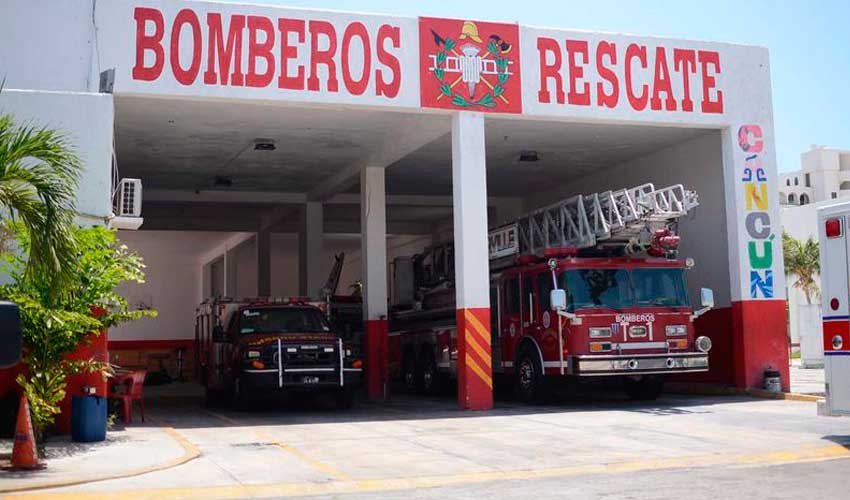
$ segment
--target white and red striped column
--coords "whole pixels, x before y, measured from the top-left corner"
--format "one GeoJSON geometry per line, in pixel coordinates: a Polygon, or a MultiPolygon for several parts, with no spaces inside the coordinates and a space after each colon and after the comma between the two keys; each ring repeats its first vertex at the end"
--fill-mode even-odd
{"type": "Polygon", "coordinates": [[[360,182],[361,190],[361,256],[363,284],[363,307],[365,335],[366,377],[368,397],[372,399],[383,399],[387,393],[388,364],[387,276],[386,211],[385,175],[383,167],[365,167],[361,172],[360,182]]]}
{"type": "Polygon", "coordinates": [[[452,117],[452,160],[456,304],[457,309],[458,389],[458,402],[462,409],[485,410],[493,407],[493,392],[489,292],[488,226],[486,173],[485,127],[484,114],[460,111],[452,117]]]}

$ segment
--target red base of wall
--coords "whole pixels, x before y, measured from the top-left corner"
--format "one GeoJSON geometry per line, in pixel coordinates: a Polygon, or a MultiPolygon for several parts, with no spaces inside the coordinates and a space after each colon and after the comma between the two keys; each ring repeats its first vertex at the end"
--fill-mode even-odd
{"type": "Polygon", "coordinates": [[[731,307],[714,309],[695,321],[696,334],[711,337],[713,347],[710,353],[710,370],[706,373],[675,377],[676,381],[734,385],[740,388],[763,388],[765,370],[776,370],[781,374],[783,391],[790,391],[789,348],[787,335],[786,304],[784,300],[751,300],[732,303],[731,307]]]}
{"type": "Polygon", "coordinates": [[[388,320],[365,320],[365,341],[366,381],[368,398],[373,400],[386,398],[388,394],[388,371],[389,366],[388,335],[388,320]]]}

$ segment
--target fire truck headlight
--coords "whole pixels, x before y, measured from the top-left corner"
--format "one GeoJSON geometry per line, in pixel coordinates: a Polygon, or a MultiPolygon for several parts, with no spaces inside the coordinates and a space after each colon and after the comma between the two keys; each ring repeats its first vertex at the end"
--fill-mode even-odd
{"type": "Polygon", "coordinates": [[[629,337],[645,337],[647,334],[647,327],[643,326],[633,326],[629,328],[629,337]]]}
{"type": "Polygon", "coordinates": [[[251,358],[257,358],[261,357],[261,355],[260,351],[253,350],[249,350],[246,354],[246,357],[250,359],[251,358]]]}
{"type": "Polygon", "coordinates": [[[711,339],[705,336],[701,336],[696,339],[696,346],[699,351],[706,353],[710,351],[712,347],[712,343],[711,339]]]}
{"type": "Polygon", "coordinates": [[[835,335],[832,340],[832,345],[834,350],[838,350],[842,348],[843,346],[843,338],[839,335],[835,335]]]}
{"type": "Polygon", "coordinates": [[[683,336],[687,334],[687,329],[685,325],[668,325],[665,329],[667,336],[683,336]]]}
{"type": "Polygon", "coordinates": [[[610,327],[590,327],[589,330],[589,336],[592,338],[607,338],[612,336],[612,331],[610,327]]]}

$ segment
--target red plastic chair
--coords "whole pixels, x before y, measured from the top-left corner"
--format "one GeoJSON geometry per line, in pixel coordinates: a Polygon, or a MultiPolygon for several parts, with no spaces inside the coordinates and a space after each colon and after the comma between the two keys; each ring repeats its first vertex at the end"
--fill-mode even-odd
{"type": "Polygon", "coordinates": [[[132,423],[132,415],[133,401],[139,401],[140,411],[142,422],[145,422],[143,392],[143,387],[146,374],[146,370],[135,370],[118,376],[116,382],[112,387],[113,388],[109,395],[109,399],[118,399],[122,401],[123,411],[123,423],[132,423]],[[124,389],[120,392],[116,392],[115,387],[124,389]]]}

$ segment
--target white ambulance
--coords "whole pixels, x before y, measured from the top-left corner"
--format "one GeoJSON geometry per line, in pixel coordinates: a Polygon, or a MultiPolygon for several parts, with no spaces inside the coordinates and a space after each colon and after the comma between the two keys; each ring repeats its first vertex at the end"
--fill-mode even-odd
{"type": "Polygon", "coordinates": [[[850,415],[850,239],[847,234],[850,229],[850,202],[821,207],[818,211],[822,289],[822,310],[826,384],[826,396],[822,411],[830,415],[850,415]]]}

